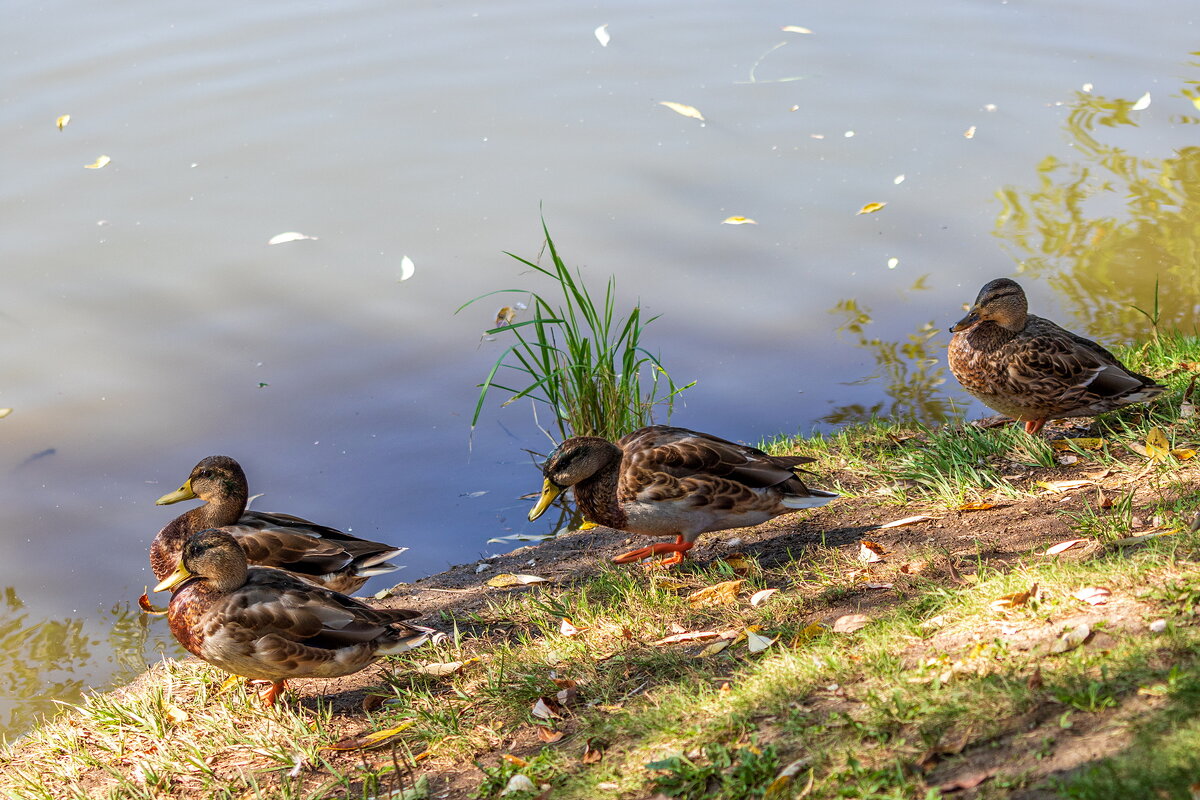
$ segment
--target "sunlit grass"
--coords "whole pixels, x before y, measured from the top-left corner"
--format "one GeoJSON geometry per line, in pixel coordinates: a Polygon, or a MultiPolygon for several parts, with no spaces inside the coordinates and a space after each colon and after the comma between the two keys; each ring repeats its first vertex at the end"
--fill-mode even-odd
{"type": "Polygon", "coordinates": [[[593,296],[580,274],[572,272],[563,262],[543,220],[546,248],[552,264],[550,268],[510,253],[513,258],[557,284],[561,300],[532,291],[509,289],[490,292],[470,300],[458,310],[498,294],[528,295],[532,305],[533,319],[505,323],[485,332],[489,335],[511,335],[516,341],[502,352],[481,384],[471,426],[476,425],[492,388],[511,393],[504,406],[525,397],[544,403],[553,413],[560,440],[572,435],[595,435],[614,440],[635,429],[651,423],[656,406],[665,406],[668,417],[678,394],[693,384],[677,386],[658,358],[640,344],[643,331],[655,318],[644,319],[639,305],[623,316],[618,315],[614,278],[608,279],[602,300],[593,296]],[[516,378],[523,386],[509,385],[508,375],[516,378]]]}

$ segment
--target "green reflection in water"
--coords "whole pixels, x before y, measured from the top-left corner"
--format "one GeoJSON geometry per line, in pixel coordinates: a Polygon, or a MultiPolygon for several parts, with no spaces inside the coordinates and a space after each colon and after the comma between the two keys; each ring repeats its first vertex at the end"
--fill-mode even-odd
{"type": "MultiPolygon", "coordinates": [[[[1161,158],[1133,157],[1117,142],[1140,145],[1139,111],[1132,110],[1136,100],[1079,92],[1072,98],[1064,127],[1075,155],[1070,161],[1048,156],[1037,166],[1037,187],[1006,186],[998,193],[1003,205],[995,229],[1019,263],[1019,273],[1047,280],[1062,296],[1078,327],[1093,335],[1121,336],[1126,340],[1147,337],[1151,324],[1135,307],[1150,311],[1156,307],[1155,284],[1158,280],[1159,328],[1194,331],[1200,298],[1200,147],[1185,147],[1161,158]]],[[[1200,124],[1193,99],[1200,97],[1199,77],[1183,81],[1177,94],[1155,93],[1154,105],[1190,112],[1172,115],[1171,122],[1178,126],[1200,124]]],[[[1193,74],[1200,74],[1200,60],[1186,65],[1193,74]]]]}
{"type": "Polygon", "coordinates": [[[164,626],[156,625],[138,609],[127,603],[119,604],[93,618],[38,619],[32,616],[14,588],[7,587],[0,602],[0,733],[10,739],[29,729],[40,717],[53,714],[59,707],[57,701],[76,702],[88,687],[120,684],[129,680],[147,668],[146,652],[176,651],[164,626]]]}
{"type": "MultiPolygon", "coordinates": [[[[946,381],[942,357],[946,346],[941,335],[942,329],[934,325],[932,320],[921,325],[903,341],[887,341],[869,335],[868,329],[872,322],[871,309],[851,298],[838,302],[829,312],[845,318],[837,331],[857,337],[857,346],[871,352],[878,371],[859,382],[881,382],[887,398],[872,405],[850,404],[835,407],[833,411],[822,417],[820,421],[836,425],[866,422],[874,418],[885,418],[902,423],[909,422],[932,424],[944,421],[955,414],[951,399],[937,389],[946,381]]],[[[908,291],[917,291],[927,289],[923,275],[908,291]]]]}

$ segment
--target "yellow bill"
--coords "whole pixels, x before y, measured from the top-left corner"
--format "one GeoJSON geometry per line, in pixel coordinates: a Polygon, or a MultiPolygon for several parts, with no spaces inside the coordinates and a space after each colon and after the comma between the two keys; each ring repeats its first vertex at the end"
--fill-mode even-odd
{"type": "Polygon", "coordinates": [[[548,478],[545,479],[540,497],[528,516],[529,521],[533,521],[540,517],[557,497],[560,495],[563,489],[555,485],[548,478]]]}
{"type": "Polygon", "coordinates": [[[174,572],[158,584],[152,591],[159,592],[173,590],[193,575],[183,564],[181,561],[174,572]]]}
{"type": "Polygon", "coordinates": [[[162,496],[156,501],[156,505],[166,505],[175,503],[186,500],[195,499],[198,497],[192,489],[190,479],[177,490],[162,496]]]}

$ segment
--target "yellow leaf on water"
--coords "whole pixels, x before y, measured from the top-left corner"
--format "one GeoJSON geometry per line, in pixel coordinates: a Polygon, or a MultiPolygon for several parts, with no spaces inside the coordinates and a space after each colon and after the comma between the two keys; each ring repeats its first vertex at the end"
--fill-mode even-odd
{"type": "Polygon", "coordinates": [[[412,277],[415,272],[415,265],[411,258],[406,255],[404,255],[401,260],[399,281],[401,282],[406,281],[412,277]]]}
{"type": "Polygon", "coordinates": [[[738,594],[745,582],[744,578],[719,583],[699,590],[688,596],[687,601],[694,608],[699,608],[733,604],[737,603],[738,594]]]}
{"type": "Polygon", "coordinates": [[[1150,92],[1146,92],[1131,106],[1131,110],[1136,111],[1144,110],[1146,108],[1150,106],[1152,98],[1150,92]]]}
{"type": "Polygon", "coordinates": [[[683,116],[703,121],[705,119],[699,110],[692,106],[671,101],[660,101],[659,104],[668,108],[683,116]]]}
{"type": "Polygon", "coordinates": [[[857,213],[857,215],[870,214],[878,211],[885,207],[888,204],[885,202],[871,202],[864,205],[857,213]]]}
{"type": "Polygon", "coordinates": [[[811,34],[814,32],[804,27],[791,25],[781,26],[781,31],[803,34],[811,34]]]}
{"type": "Polygon", "coordinates": [[[1066,451],[1074,449],[1095,450],[1101,450],[1108,442],[1102,438],[1072,438],[1070,439],[1060,439],[1050,442],[1051,449],[1059,451],[1066,451]]]}
{"type": "Polygon", "coordinates": [[[1197,110],[1200,110],[1200,95],[1190,98],[1193,104],[1197,110]]]}
{"type": "Polygon", "coordinates": [[[71,117],[68,113],[60,116],[56,120],[56,124],[57,128],[61,131],[69,124],[71,117]]]}
{"type": "Polygon", "coordinates": [[[111,158],[106,155],[101,155],[93,163],[85,165],[85,168],[92,169],[101,169],[111,162],[111,158]]]}
{"type": "Polygon", "coordinates": [[[722,224],[740,225],[749,224],[759,224],[753,219],[742,216],[730,216],[723,220],[722,224]]]}
{"type": "Polygon", "coordinates": [[[964,138],[969,139],[973,139],[975,135],[976,131],[976,126],[972,125],[963,133],[964,138]]]}
{"type": "Polygon", "coordinates": [[[11,408],[0,408],[0,420],[8,416],[12,413],[13,409],[11,408]]]}
{"type": "Polygon", "coordinates": [[[607,30],[608,24],[607,23],[597,27],[594,31],[594,35],[602,47],[607,47],[611,40],[611,37],[607,30]]]}
{"type": "Polygon", "coordinates": [[[496,588],[508,588],[517,586],[548,582],[548,579],[532,575],[503,573],[497,575],[486,581],[486,585],[496,588]]]}

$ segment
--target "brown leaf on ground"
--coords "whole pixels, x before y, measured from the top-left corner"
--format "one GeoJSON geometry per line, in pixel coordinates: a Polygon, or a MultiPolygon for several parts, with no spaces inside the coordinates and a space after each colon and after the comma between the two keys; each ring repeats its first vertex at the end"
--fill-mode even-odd
{"type": "Polygon", "coordinates": [[[563,731],[558,731],[543,725],[535,725],[537,735],[540,741],[547,744],[552,744],[562,739],[564,735],[563,731]]]}
{"type": "Polygon", "coordinates": [[[650,643],[653,646],[660,646],[688,642],[706,641],[717,638],[721,635],[715,631],[693,631],[691,632],[684,632],[670,635],[650,643]]]}
{"type": "Polygon", "coordinates": [[[561,719],[563,710],[555,698],[545,697],[540,697],[535,703],[531,710],[532,715],[542,720],[561,719]]]}
{"type": "Polygon", "coordinates": [[[585,744],[585,748],[580,761],[585,764],[591,764],[600,762],[608,745],[605,741],[598,739],[589,739],[585,744]]]}
{"type": "Polygon", "coordinates": [[[735,604],[738,602],[738,595],[745,582],[743,578],[719,583],[699,590],[688,596],[687,601],[692,608],[701,608],[735,604]]]}
{"type": "Polygon", "coordinates": [[[988,510],[996,507],[994,503],[980,502],[968,503],[960,505],[956,510],[961,511],[977,511],[988,510]]]}
{"type": "Polygon", "coordinates": [[[410,721],[399,726],[379,731],[367,732],[358,735],[345,738],[327,747],[327,749],[341,751],[368,749],[379,746],[389,741],[414,724],[410,721]]]}
{"type": "Polygon", "coordinates": [[[861,540],[858,555],[859,560],[865,563],[873,563],[883,561],[887,555],[883,547],[875,542],[867,540],[861,540]]]}

